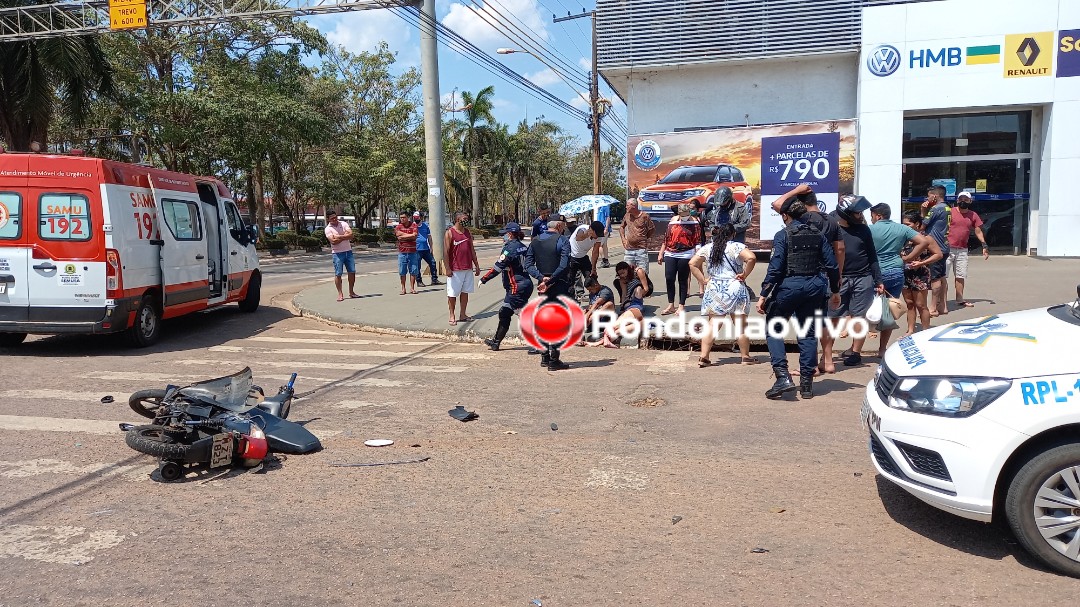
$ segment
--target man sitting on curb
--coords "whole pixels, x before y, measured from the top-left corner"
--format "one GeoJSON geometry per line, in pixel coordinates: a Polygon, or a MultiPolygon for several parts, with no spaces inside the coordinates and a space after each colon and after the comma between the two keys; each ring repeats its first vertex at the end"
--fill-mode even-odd
{"type": "MultiPolygon", "coordinates": [[[[585,282],[585,287],[590,294],[589,305],[585,312],[585,321],[586,333],[590,332],[590,327],[594,320],[594,316],[597,312],[606,310],[613,313],[615,312],[614,293],[609,287],[603,285],[594,277],[585,282]]],[[[577,345],[585,345],[585,339],[583,335],[582,341],[577,345]]]]}

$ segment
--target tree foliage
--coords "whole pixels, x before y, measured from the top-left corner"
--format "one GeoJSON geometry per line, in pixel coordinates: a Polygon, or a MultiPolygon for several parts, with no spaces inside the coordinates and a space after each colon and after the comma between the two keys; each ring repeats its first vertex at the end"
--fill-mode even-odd
{"type": "MultiPolygon", "coordinates": [[[[368,226],[378,217],[395,217],[398,211],[427,207],[427,192],[420,73],[416,68],[401,69],[385,43],[372,52],[354,54],[328,44],[323,36],[301,20],[277,18],[268,20],[228,22],[205,28],[157,28],[132,35],[64,39],[59,50],[27,55],[29,47],[0,46],[0,135],[11,146],[51,137],[54,147],[79,147],[94,155],[128,161],[142,161],[173,170],[222,177],[261,228],[270,217],[302,232],[302,215],[334,208],[368,226]],[[18,110],[24,113],[23,123],[7,117],[18,110]],[[26,72],[38,79],[19,83],[26,72]]],[[[541,201],[556,205],[592,191],[590,148],[549,121],[520,122],[513,128],[494,119],[495,88],[489,85],[474,93],[465,91],[463,117],[443,122],[445,193],[448,210],[472,210],[476,224],[527,218],[541,201]]],[[[603,154],[604,193],[624,198],[623,154],[610,149],[603,154]]]]}

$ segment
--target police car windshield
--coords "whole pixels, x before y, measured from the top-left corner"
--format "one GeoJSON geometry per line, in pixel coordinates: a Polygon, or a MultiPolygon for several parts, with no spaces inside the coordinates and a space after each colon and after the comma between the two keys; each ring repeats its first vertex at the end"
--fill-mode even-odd
{"type": "Polygon", "coordinates": [[[673,171],[663,178],[659,183],[690,183],[709,182],[714,181],[718,166],[712,166],[688,167],[682,167],[673,171]]]}

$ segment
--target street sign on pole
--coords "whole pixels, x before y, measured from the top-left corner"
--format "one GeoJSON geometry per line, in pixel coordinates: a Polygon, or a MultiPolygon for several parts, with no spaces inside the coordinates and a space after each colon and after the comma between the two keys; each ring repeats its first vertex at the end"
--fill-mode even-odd
{"type": "Polygon", "coordinates": [[[146,0],[109,0],[110,30],[121,30],[146,28],[148,24],[147,17],[147,7],[146,0]]]}

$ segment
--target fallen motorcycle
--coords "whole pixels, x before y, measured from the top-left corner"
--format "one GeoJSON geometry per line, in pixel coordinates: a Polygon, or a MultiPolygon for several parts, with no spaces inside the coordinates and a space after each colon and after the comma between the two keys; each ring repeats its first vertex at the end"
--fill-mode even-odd
{"type": "Polygon", "coordinates": [[[121,424],[120,429],[126,432],[126,443],[134,450],[159,458],[159,476],[166,481],[179,480],[188,470],[206,467],[213,469],[238,465],[251,468],[259,465],[270,451],[297,454],[318,450],[321,446],[319,439],[302,426],[288,420],[297,374],[293,373],[288,383],[280,388],[277,395],[267,398],[260,387],[253,385],[250,367],[237,373],[180,387],[170,386],[163,390],[143,390],[130,395],[128,403],[133,411],[154,421],[148,425],[121,424]]]}

